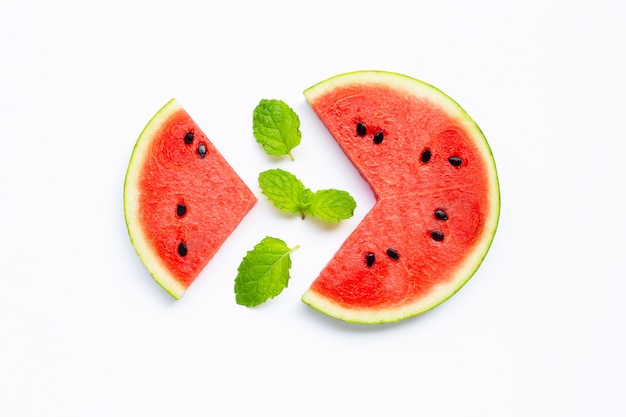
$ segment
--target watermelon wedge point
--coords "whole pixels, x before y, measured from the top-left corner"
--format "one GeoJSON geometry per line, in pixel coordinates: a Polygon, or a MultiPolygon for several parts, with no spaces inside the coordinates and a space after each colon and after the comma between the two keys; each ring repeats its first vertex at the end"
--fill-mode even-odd
{"type": "Polygon", "coordinates": [[[124,183],[124,213],[130,239],[138,255],[153,278],[175,299],[179,299],[258,200],[205,134],[176,100],[172,99],[163,106],[146,125],[137,140],[130,159],[124,183]]]}
{"type": "Polygon", "coordinates": [[[500,193],[495,161],[485,136],[473,119],[451,98],[434,86],[405,75],[383,71],[358,71],[338,75],[321,82],[304,91],[305,99],[374,192],[376,203],[323,269],[302,297],[303,302],[332,317],[349,322],[374,324],[398,321],[428,311],[451,297],[473,276],[487,254],[496,233],[500,210],[500,193]]]}

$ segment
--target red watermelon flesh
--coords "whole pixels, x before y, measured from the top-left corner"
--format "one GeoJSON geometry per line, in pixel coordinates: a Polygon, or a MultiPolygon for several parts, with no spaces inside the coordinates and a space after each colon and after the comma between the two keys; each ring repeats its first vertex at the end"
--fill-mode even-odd
{"type": "Polygon", "coordinates": [[[462,287],[480,265],[494,237],[499,215],[499,189],[495,164],[488,144],[479,128],[460,106],[436,88],[415,79],[398,74],[376,71],[363,71],[336,76],[305,90],[306,99],[372,189],[378,201],[302,297],[304,302],[334,317],[348,321],[368,323],[395,321],[430,309],[447,299],[462,287]]]}
{"type": "Polygon", "coordinates": [[[158,283],[175,298],[180,298],[255,203],[257,199],[204,133],[177,101],[172,99],[152,119],[139,137],[129,164],[125,185],[125,213],[129,234],[137,252],[146,267],[158,283]]]}

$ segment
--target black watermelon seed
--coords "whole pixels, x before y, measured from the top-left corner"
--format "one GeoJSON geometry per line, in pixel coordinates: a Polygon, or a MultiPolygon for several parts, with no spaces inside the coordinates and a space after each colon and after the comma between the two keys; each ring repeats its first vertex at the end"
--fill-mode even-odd
{"type": "Polygon", "coordinates": [[[192,143],[194,139],[194,133],[193,131],[190,131],[185,135],[184,139],[184,143],[188,145],[192,143]]]}
{"type": "Polygon", "coordinates": [[[437,219],[444,220],[448,220],[448,217],[445,211],[441,209],[436,209],[438,210],[435,210],[434,214],[437,219]]]}
{"type": "Polygon", "coordinates": [[[384,135],[382,131],[379,131],[374,135],[373,140],[375,144],[381,144],[384,138],[384,135]]]}
{"type": "Polygon", "coordinates": [[[443,233],[440,231],[432,231],[431,234],[432,239],[438,242],[439,242],[443,241],[444,237],[443,233]]]}
{"type": "Polygon", "coordinates": [[[375,260],[375,256],[374,253],[368,253],[366,256],[366,263],[368,267],[370,267],[374,264],[375,260]]]}
{"type": "Polygon", "coordinates": [[[394,260],[398,260],[399,258],[399,256],[396,250],[391,248],[390,248],[388,249],[387,249],[386,253],[389,257],[390,258],[394,260]]]}
{"type": "Polygon", "coordinates": [[[427,150],[424,150],[421,156],[421,161],[424,163],[426,163],[430,161],[431,157],[431,152],[429,149],[425,149],[427,150]]]}
{"type": "Polygon", "coordinates": [[[454,156],[453,157],[449,157],[448,160],[451,165],[457,167],[461,165],[462,163],[462,159],[458,157],[454,156]]]}
{"type": "Polygon", "coordinates": [[[186,213],[186,205],[182,203],[179,203],[177,206],[177,215],[180,217],[184,216],[186,213]]]}
{"type": "Polygon", "coordinates": [[[197,149],[197,151],[199,155],[201,158],[205,158],[207,150],[206,145],[204,144],[200,144],[197,149]]]}
{"type": "Polygon", "coordinates": [[[185,243],[183,242],[182,241],[179,245],[177,250],[179,255],[184,258],[187,254],[187,247],[185,243]]]}
{"type": "Polygon", "coordinates": [[[366,135],[366,130],[367,132],[366,125],[362,122],[358,122],[356,130],[358,135],[361,136],[361,137],[366,135]]]}

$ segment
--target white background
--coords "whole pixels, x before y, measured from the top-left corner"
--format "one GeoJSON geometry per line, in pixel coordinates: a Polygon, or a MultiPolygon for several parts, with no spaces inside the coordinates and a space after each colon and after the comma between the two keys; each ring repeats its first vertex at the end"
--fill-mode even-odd
{"type": "Polygon", "coordinates": [[[323,1],[147,1],[111,0],[104,2],[3,0],[0,13],[0,416],[401,416],[623,416],[626,366],[626,241],[626,135],[623,125],[626,115],[626,3],[619,1],[323,1]],[[300,301],[301,294],[374,202],[371,193],[305,102],[301,91],[326,77],[362,68],[397,71],[430,82],[456,99],[482,127],[495,155],[501,183],[502,211],[498,233],[482,268],[454,298],[427,314],[392,325],[368,326],[349,325],[317,313],[300,301]],[[151,116],[171,97],[177,97],[260,200],[182,299],[174,302],[149,276],[129,242],[123,216],[123,180],[135,139],[151,116]],[[278,213],[258,191],[257,173],[274,166],[289,169],[311,188],[343,188],[357,198],[356,216],[335,227],[278,213]],[[301,246],[294,254],[290,285],[280,296],[253,310],[236,305],[232,286],[240,258],[267,234],[301,246]],[[303,144],[294,150],[295,161],[267,157],[252,136],[251,112],[261,98],[280,98],[292,106],[302,119],[303,144]]]}

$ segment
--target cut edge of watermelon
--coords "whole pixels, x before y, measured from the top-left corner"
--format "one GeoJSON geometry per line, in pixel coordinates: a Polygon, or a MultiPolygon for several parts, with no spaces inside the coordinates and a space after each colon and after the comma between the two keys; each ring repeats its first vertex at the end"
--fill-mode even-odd
{"type": "Polygon", "coordinates": [[[147,157],[147,150],[152,144],[151,138],[155,137],[154,132],[158,131],[169,118],[173,114],[182,108],[175,98],[172,98],[152,117],[142,131],[133,149],[127,171],[124,184],[124,211],[128,234],[137,254],[156,282],[175,299],[179,299],[186,290],[171,274],[155,252],[147,243],[148,239],[142,228],[138,210],[140,193],[137,186],[142,167],[147,157]]]}

